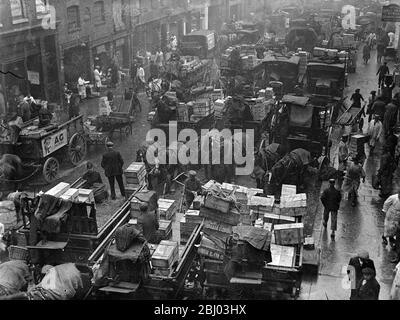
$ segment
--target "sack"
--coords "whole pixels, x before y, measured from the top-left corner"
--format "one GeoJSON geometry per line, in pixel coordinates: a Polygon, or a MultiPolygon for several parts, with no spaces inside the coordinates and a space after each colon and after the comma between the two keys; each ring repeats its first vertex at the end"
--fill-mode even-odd
{"type": "Polygon", "coordinates": [[[115,236],[116,246],[119,251],[124,252],[131,247],[131,246],[136,239],[140,236],[140,232],[138,231],[134,225],[127,224],[117,228],[115,236]]]}
{"type": "Polygon", "coordinates": [[[379,190],[380,186],[380,180],[377,174],[373,174],[375,175],[372,175],[372,186],[375,190],[379,190]]]}

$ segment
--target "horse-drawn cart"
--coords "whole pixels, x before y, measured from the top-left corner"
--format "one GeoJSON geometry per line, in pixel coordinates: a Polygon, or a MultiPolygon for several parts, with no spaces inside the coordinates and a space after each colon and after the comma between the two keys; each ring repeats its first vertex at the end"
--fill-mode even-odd
{"type": "Polygon", "coordinates": [[[88,117],[88,120],[85,124],[85,136],[88,144],[95,145],[104,145],[112,138],[115,131],[119,131],[121,137],[125,135],[126,136],[132,135],[132,128],[135,118],[135,110],[137,105],[141,110],[140,102],[137,97],[133,92],[129,91],[124,93],[119,103],[115,103],[114,111],[108,114],[102,114],[95,116],[88,117]]]}
{"type": "MultiPolygon", "coordinates": [[[[16,142],[8,141],[0,142],[4,150],[8,150],[6,153],[19,157],[24,167],[36,168],[36,172],[41,170],[44,178],[48,183],[53,182],[57,177],[59,169],[59,159],[65,158],[65,153],[71,164],[76,166],[82,162],[85,158],[87,150],[83,122],[83,116],[81,115],[61,124],[52,124],[42,128],[38,128],[38,126],[34,126],[30,123],[23,125],[16,142]]],[[[17,176],[22,173],[17,171],[14,177],[3,177],[9,180],[17,180],[24,181],[26,177],[17,176]]]]}

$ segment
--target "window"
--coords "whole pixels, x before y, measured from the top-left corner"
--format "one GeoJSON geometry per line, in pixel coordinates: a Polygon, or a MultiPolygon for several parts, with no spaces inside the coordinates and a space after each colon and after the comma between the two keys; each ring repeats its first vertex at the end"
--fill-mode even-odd
{"type": "Polygon", "coordinates": [[[68,27],[68,31],[71,32],[76,30],[80,28],[80,22],[79,11],[79,7],[77,6],[72,6],[67,8],[67,15],[68,27]]]}
{"type": "Polygon", "coordinates": [[[96,1],[94,4],[93,17],[94,23],[97,24],[105,22],[105,17],[104,2],[102,1],[96,1]]]}
{"type": "Polygon", "coordinates": [[[13,20],[14,21],[26,18],[25,10],[23,1],[21,0],[10,0],[11,9],[11,13],[13,20]]]}
{"type": "Polygon", "coordinates": [[[48,0],[35,0],[36,8],[36,14],[39,15],[43,15],[48,13],[48,0]]]}

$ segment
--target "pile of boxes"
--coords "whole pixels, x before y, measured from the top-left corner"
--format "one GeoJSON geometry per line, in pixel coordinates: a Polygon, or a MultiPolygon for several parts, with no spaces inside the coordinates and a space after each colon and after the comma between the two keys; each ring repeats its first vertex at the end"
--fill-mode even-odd
{"type": "Polygon", "coordinates": [[[213,105],[214,111],[214,117],[217,119],[222,119],[224,114],[226,110],[226,100],[224,99],[219,99],[215,101],[213,105]]]}
{"type": "Polygon", "coordinates": [[[156,236],[157,235],[159,239],[164,240],[168,240],[172,238],[172,222],[168,220],[164,220],[160,219],[159,222],[159,228],[156,232],[156,236]]]}
{"type": "Polygon", "coordinates": [[[189,109],[186,103],[178,103],[177,108],[177,120],[180,121],[185,122],[189,122],[189,109]]]}
{"type": "Polygon", "coordinates": [[[190,117],[194,117],[192,116],[203,118],[211,114],[212,109],[211,108],[211,103],[210,99],[199,99],[195,101],[193,101],[193,115],[190,117]]]}
{"type": "Polygon", "coordinates": [[[301,74],[305,74],[306,72],[308,60],[308,52],[304,51],[299,51],[298,54],[299,58],[300,56],[299,73],[301,74]]]}
{"type": "Polygon", "coordinates": [[[44,194],[59,198],[76,203],[84,203],[93,204],[95,203],[94,194],[93,190],[80,188],[79,189],[71,188],[69,183],[62,182],[57,185],[51,189],[44,194]]]}
{"type": "Polygon", "coordinates": [[[367,141],[367,136],[363,134],[355,134],[350,137],[349,150],[349,154],[353,156],[359,155],[363,155],[365,152],[365,146],[364,146],[367,141]]]}
{"type": "MultiPolygon", "coordinates": [[[[230,184],[224,184],[220,185],[214,181],[210,181],[202,187],[204,191],[212,192],[218,188],[232,195],[238,194],[238,199],[247,199],[247,206],[231,207],[228,212],[219,211],[215,209],[207,208],[206,204],[198,210],[189,210],[182,221],[184,228],[193,228],[203,221],[204,225],[204,235],[197,251],[205,262],[204,269],[206,280],[205,286],[220,285],[230,284],[224,275],[223,268],[226,262],[225,255],[225,241],[234,231],[236,226],[245,225],[266,230],[271,237],[271,251],[272,261],[267,263],[265,267],[277,267],[294,268],[296,263],[296,255],[304,242],[303,225],[299,216],[289,216],[282,213],[281,204],[276,203],[274,196],[266,197],[262,195],[263,191],[230,184]],[[249,218],[245,222],[244,215],[249,218]]],[[[305,200],[303,194],[296,194],[296,186],[285,185],[282,191],[285,197],[291,197],[295,200],[288,202],[303,208],[305,200]]]]}
{"type": "Polygon", "coordinates": [[[163,239],[157,247],[152,255],[151,259],[152,271],[157,276],[167,277],[171,274],[172,268],[179,259],[179,250],[177,242],[164,240],[163,239]]]}
{"type": "Polygon", "coordinates": [[[348,47],[353,47],[355,44],[355,38],[354,34],[343,34],[343,46],[348,47]]]}
{"type": "Polygon", "coordinates": [[[346,61],[349,57],[349,55],[347,51],[340,51],[338,54],[339,61],[343,63],[347,62],[346,61]]]}
{"type": "Polygon", "coordinates": [[[126,181],[126,189],[130,191],[129,192],[128,196],[130,196],[134,191],[138,189],[146,183],[146,171],[145,164],[141,162],[133,162],[124,172],[125,177],[126,181]]]}
{"type": "Polygon", "coordinates": [[[172,218],[175,214],[177,210],[178,202],[174,200],[168,199],[164,199],[160,198],[158,201],[158,210],[160,219],[169,220],[173,219],[172,218]]]}
{"type": "Polygon", "coordinates": [[[327,49],[326,48],[316,47],[313,50],[313,56],[316,57],[321,57],[326,56],[327,52],[327,49]]]}

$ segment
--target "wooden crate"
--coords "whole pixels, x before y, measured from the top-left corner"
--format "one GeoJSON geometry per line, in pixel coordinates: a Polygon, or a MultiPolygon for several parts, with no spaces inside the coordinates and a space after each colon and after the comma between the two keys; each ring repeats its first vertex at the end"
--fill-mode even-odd
{"type": "Polygon", "coordinates": [[[83,189],[81,188],[77,190],[79,190],[78,201],[81,203],[94,203],[95,201],[94,197],[94,193],[92,189],[83,189]]]}
{"type": "Polygon", "coordinates": [[[61,182],[51,189],[44,194],[56,197],[60,197],[63,194],[69,189],[70,189],[70,185],[69,183],[61,182]]]}
{"type": "Polygon", "coordinates": [[[69,188],[65,193],[60,196],[61,199],[74,202],[78,202],[79,194],[79,190],[75,188],[69,188]]]}
{"type": "Polygon", "coordinates": [[[178,243],[176,242],[163,240],[160,243],[157,247],[152,256],[151,259],[152,266],[158,268],[170,268],[174,262],[175,260],[179,258],[178,243]]]}
{"type": "Polygon", "coordinates": [[[304,242],[304,237],[303,233],[304,227],[303,223],[293,223],[291,224],[287,224],[275,225],[274,227],[275,243],[278,245],[290,245],[299,244],[304,242]]]}
{"type": "Polygon", "coordinates": [[[229,212],[225,214],[213,209],[205,208],[207,207],[202,207],[200,210],[200,217],[202,218],[209,219],[211,220],[220,222],[234,226],[238,224],[240,220],[240,213],[234,210],[230,210],[229,212]]]}
{"type": "Polygon", "coordinates": [[[206,198],[205,201],[204,206],[207,208],[217,210],[223,213],[228,213],[230,208],[230,201],[219,197],[214,196],[209,194],[206,198]]]}
{"type": "Polygon", "coordinates": [[[273,225],[278,224],[296,223],[296,219],[294,217],[282,215],[278,215],[270,213],[266,213],[265,215],[264,213],[263,222],[266,223],[272,223],[273,225]]]}

